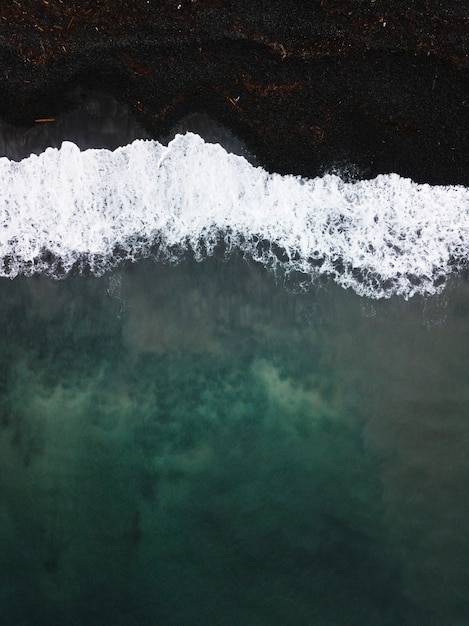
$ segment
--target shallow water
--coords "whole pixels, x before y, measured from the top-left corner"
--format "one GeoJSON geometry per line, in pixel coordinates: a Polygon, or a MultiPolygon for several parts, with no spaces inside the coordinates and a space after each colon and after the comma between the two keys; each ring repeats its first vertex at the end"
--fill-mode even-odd
{"type": "Polygon", "coordinates": [[[441,295],[426,298],[369,300],[324,279],[306,293],[297,293],[259,266],[234,257],[229,261],[183,262],[176,266],[140,261],[99,278],[72,276],[58,282],[41,276],[0,281],[0,402],[0,604],[5,624],[35,626],[55,624],[93,625],[287,624],[333,626],[420,624],[455,626],[469,624],[469,493],[469,376],[469,282],[453,278],[441,295]]]}

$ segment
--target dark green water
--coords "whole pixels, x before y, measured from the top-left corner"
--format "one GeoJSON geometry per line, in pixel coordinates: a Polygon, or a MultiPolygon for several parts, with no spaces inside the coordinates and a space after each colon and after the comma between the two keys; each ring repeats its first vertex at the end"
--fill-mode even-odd
{"type": "Polygon", "coordinates": [[[43,278],[0,281],[0,603],[1,623],[10,626],[78,625],[368,626],[424,625],[461,626],[469,624],[469,283],[462,278],[451,282],[443,295],[429,299],[368,301],[327,282],[305,294],[291,293],[261,269],[236,259],[224,264],[213,260],[200,264],[187,262],[173,268],[144,262],[99,279],[74,277],[57,283],[43,278]]]}

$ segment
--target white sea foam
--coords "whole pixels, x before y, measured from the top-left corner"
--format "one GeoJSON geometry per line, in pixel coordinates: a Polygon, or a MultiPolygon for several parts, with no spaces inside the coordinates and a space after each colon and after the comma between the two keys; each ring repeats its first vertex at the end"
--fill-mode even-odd
{"type": "Polygon", "coordinates": [[[152,255],[175,261],[188,252],[200,260],[222,248],[226,253],[235,250],[276,270],[303,275],[308,281],[323,273],[361,294],[376,298],[399,294],[407,298],[417,293],[433,293],[441,289],[447,275],[465,264],[469,250],[469,188],[420,185],[394,174],[382,175],[372,180],[346,183],[336,174],[313,179],[271,174],[214,144],[206,144],[198,135],[179,135],[166,147],[154,141],[138,141],[114,151],[92,150],[81,152],[73,143],[64,143],[60,150],[50,148],[38,156],[32,155],[19,163],[0,158],[0,275],[11,277],[44,273],[60,276],[78,268],[99,275],[120,260],[152,255]]]}

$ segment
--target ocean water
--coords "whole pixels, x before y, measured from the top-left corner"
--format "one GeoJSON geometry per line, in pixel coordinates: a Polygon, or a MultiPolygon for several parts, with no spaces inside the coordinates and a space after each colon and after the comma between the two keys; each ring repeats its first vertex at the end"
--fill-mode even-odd
{"type": "Polygon", "coordinates": [[[189,133],[164,146],[138,141],[117,151],[79,151],[72,143],[18,163],[0,159],[1,260],[0,299],[0,611],[3,623],[16,626],[71,625],[305,625],[320,626],[405,625],[464,626],[469,624],[469,343],[469,283],[464,273],[468,249],[468,190],[460,187],[429,187],[391,175],[349,184],[333,174],[314,181],[271,175],[189,133]]]}

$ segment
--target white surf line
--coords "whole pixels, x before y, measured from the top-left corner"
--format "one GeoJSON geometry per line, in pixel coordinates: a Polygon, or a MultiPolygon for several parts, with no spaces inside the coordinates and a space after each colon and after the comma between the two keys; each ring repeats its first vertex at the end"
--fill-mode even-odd
{"type": "Polygon", "coordinates": [[[60,260],[60,274],[69,272],[80,258],[87,257],[93,274],[101,274],[113,264],[116,247],[122,257],[136,260],[149,254],[152,246],[158,240],[161,256],[176,259],[183,251],[191,250],[199,260],[213,253],[221,238],[228,249],[237,249],[268,266],[305,273],[313,278],[321,273],[331,275],[341,286],[353,288],[359,294],[377,298],[398,294],[407,298],[417,293],[434,293],[441,289],[446,276],[469,257],[469,190],[461,186],[433,186],[415,183],[396,174],[381,175],[372,180],[345,183],[337,174],[311,179],[271,174],[214,144],[207,144],[196,134],[177,135],[167,148],[155,141],[138,140],[114,151],[92,149],[82,152],[73,144],[66,141],[59,150],[51,149],[18,162],[0,158],[0,275],[13,278],[19,274],[54,273],[60,260]],[[265,242],[284,251],[281,262],[265,242]]]}

